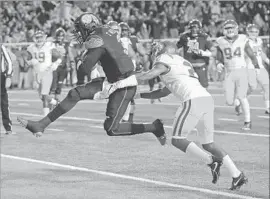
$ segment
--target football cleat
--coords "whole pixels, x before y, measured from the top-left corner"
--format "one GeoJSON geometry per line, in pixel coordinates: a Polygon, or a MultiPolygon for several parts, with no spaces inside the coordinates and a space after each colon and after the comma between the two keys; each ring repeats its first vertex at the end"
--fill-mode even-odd
{"type": "Polygon", "coordinates": [[[28,130],[33,133],[33,135],[37,137],[41,137],[44,131],[44,128],[42,128],[39,122],[31,121],[32,120],[27,120],[21,117],[18,117],[17,119],[19,123],[20,123],[22,127],[26,128],[28,130]]]}
{"type": "Polygon", "coordinates": [[[251,130],[252,126],[251,122],[244,122],[244,127],[243,125],[242,130],[247,130],[245,131],[251,130]]]}
{"type": "Polygon", "coordinates": [[[247,184],[248,180],[248,179],[244,174],[242,171],[241,173],[238,177],[234,178],[233,179],[232,184],[230,188],[230,190],[236,190],[240,189],[241,186],[245,184],[247,184]]]}
{"type": "Polygon", "coordinates": [[[165,145],[166,143],[166,135],[162,121],[160,119],[156,119],[153,123],[155,126],[157,130],[153,132],[155,136],[156,136],[159,141],[161,145],[165,145]]]}
{"type": "Polygon", "coordinates": [[[210,164],[207,165],[210,167],[213,178],[212,183],[215,184],[216,184],[220,176],[220,168],[222,165],[222,161],[218,160],[213,156],[212,155],[213,162],[210,164]]]}
{"type": "Polygon", "coordinates": [[[268,115],[270,114],[270,110],[268,108],[266,111],[265,109],[265,114],[269,114],[268,115]]]}
{"type": "Polygon", "coordinates": [[[16,135],[16,133],[11,130],[8,131],[7,130],[5,134],[8,135],[16,135]]]}
{"type": "Polygon", "coordinates": [[[237,116],[241,115],[242,113],[241,108],[241,104],[240,104],[236,106],[235,107],[235,111],[237,116]]]}

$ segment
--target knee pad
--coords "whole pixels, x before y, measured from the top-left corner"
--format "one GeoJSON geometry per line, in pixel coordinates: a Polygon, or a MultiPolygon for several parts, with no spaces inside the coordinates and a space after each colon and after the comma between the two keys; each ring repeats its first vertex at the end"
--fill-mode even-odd
{"type": "Polygon", "coordinates": [[[76,88],[72,88],[74,89],[71,89],[68,93],[67,97],[71,99],[73,101],[79,101],[80,100],[80,96],[79,93],[76,88]]]}
{"type": "Polygon", "coordinates": [[[43,106],[44,108],[49,107],[49,96],[47,95],[43,95],[42,94],[41,99],[43,103],[43,106]]]}

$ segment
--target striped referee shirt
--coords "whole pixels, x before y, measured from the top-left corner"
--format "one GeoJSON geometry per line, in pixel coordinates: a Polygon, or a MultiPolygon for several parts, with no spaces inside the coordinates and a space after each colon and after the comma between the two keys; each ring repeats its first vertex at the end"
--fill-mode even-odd
{"type": "Polygon", "coordinates": [[[9,77],[11,76],[13,71],[12,62],[10,57],[5,46],[3,45],[1,45],[1,64],[0,71],[1,73],[5,73],[6,76],[9,77]]]}

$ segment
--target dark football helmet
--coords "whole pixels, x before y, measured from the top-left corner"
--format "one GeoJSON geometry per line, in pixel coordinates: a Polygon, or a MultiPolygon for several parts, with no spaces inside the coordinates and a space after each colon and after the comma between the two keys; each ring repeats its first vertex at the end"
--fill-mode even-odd
{"type": "Polygon", "coordinates": [[[128,24],[124,22],[123,22],[119,23],[119,24],[121,31],[121,37],[128,37],[129,38],[131,34],[130,28],[128,24]]]}
{"type": "Polygon", "coordinates": [[[192,37],[196,37],[201,33],[202,25],[200,21],[196,19],[194,19],[190,21],[188,25],[188,27],[190,31],[192,37]]]}
{"type": "Polygon", "coordinates": [[[55,33],[55,35],[56,41],[60,43],[63,42],[66,35],[66,31],[62,28],[58,28],[55,33]]]}
{"type": "Polygon", "coordinates": [[[92,13],[82,13],[74,22],[74,24],[75,28],[73,32],[74,35],[76,40],[80,43],[82,43],[86,41],[89,36],[97,27],[101,26],[101,24],[100,20],[97,16],[92,13]]]}

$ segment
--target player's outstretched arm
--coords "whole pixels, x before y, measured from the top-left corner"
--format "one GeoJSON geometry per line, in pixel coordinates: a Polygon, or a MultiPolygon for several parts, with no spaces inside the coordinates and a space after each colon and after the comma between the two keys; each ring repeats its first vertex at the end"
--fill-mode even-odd
{"type": "Polygon", "coordinates": [[[141,93],[139,94],[140,98],[149,99],[157,99],[168,96],[170,94],[171,94],[170,90],[166,87],[164,87],[164,88],[156,90],[151,92],[147,92],[141,93]]]}
{"type": "Polygon", "coordinates": [[[257,58],[252,49],[250,45],[249,46],[249,42],[246,42],[245,49],[245,51],[248,57],[251,59],[252,63],[256,69],[257,69],[261,68],[259,67],[257,58]]]}
{"type": "Polygon", "coordinates": [[[166,73],[168,70],[168,68],[164,65],[160,63],[156,64],[155,64],[153,68],[150,70],[144,73],[140,73],[136,74],[136,78],[139,80],[149,80],[157,77],[162,74],[166,73]]]}

